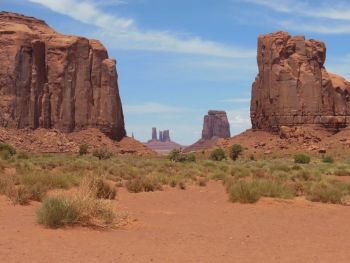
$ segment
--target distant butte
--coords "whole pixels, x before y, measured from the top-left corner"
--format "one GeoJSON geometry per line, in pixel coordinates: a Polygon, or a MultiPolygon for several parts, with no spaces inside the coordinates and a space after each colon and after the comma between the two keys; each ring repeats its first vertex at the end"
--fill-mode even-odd
{"type": "Polygon", "coordinates": [[[225,111],[221,111],[209,110],[207,115],[204,116],[202,135],[201,139],[192,145],[184,149],[185,152],[197,151],[207,149],[215,146],[217,141],[221,138],[223,139],[230,138],[231,134],[230,133],[230,126],[228,120],[227,115],[225,111]]]}
{"type": "Polygon", "coordinates": [[[175,149],[179,150],[185,147],[181,145],[172,141],[171,140],[170,136],[170,132],[169,130],[159,131],[159,139],[157,136],[157,128],[153,127],[152,130],[152,139],[150,140],[146,143],[143,144],[148,147],[154,151],[161,154],[167,154],[171,151],[175,149]]]}

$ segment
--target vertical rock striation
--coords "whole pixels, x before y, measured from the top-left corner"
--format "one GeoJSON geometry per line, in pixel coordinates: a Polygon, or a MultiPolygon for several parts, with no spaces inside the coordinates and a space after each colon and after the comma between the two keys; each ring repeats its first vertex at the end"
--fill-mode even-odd
{"type": "Polygon", "coordinates": [[[314,40],[305,40],[304,36],[299,36],[291,37],[288,33],[282,32],[278,32],[259,36],[257,58],[259,72],[253,85],[252,89],[251,112],[252,129],[260,129],[270,131],[277,131],[282,126],[315,125],[338,130],[347,126],[350,120],[350,83],[343,78],[331,73],[327,72],[324,66],[326,55],[326,47],[323,42],[314,40]]]}
{"type": "Polygon", "coordinates": [[[8,128],[55,128],[65,132],[70,132],[93,127],[98,128],[112,139],[118,140],[125,136],[124,119],[117,81],[118,77],[116,70],[116,61],[108,58],[107,52],[103,45],[97,40],[91,40],[81,37],[63,35],[56,32],[43,21],[33,18],[6,12],[0,12],[0,59],[2,64],[0,68],[0,126],[8,128]]]}

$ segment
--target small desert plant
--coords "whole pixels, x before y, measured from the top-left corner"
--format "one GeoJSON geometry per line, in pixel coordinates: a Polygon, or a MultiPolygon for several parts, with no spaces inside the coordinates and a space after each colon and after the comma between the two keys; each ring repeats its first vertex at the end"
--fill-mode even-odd
{"type": "Polygon", "coordinates": [[[77,223],[79,218],[79,214],[77,209],[74,205],[68,198],[64,197],[52,197],[45,199],[43,203],[41,208],[37,212],[37,219],[39,224],[42,224],[50,228],[57,228],[61,227],[65,225],[72,225],[77,223]]]}
{"type": "Polygon", "coordinates": [[[88,152],[88,147],[90,147],[86,144],[81,144],[79,147],[79,155],[83,156],[81,155],[86,155],[88,152]]]}
{"type": "Polygon", "coordinates": [[[31,195],[28,189],[24,186],[18,186],[15,185],[8,187],[6,193],[7,197],[11,200],[14,205],[18,204],[21,205],[25,205],[29,204],[30,198],[31,200],[31,195]]]}
{"type": "Polygon", "coordinates": [[[12,156],[16,154],[16,149],[12,146],[8,144],[4,143],[0,143],[0,151],[2,152],[6,151],[12,156]]]}
{"type": "Polygon", "coordinates": [[[93,152],[93,156],[97,157],[100,160],[105,160],[109,159],[114,155],[105,148],[101,148],[99,149],[95,149],[93,152]]]}
{"type": "Polygon", "coordinates": [[[237,160],[242,153],[244,149],[240,144],[235,144],[231,146],[229,153],[230,158],[235,161],[236,160],[237,160]]]}
{"type": "Polygon", "coordinates": [[[333,157],[329,155],[325,155],[324,157],[323,155],[322,162],[327,163],[334,163],[334,158],[333,157]]]}
{"type": "Polygon", "coordinates": [[[294,156],[294,162],[300,164],[306,164],[310,163],[311,159],[308,155],[304,154],[298,154],[294,156]]]}
{"type": "Polygon", "coordinates": [[[28,191],[30,195],[30,200],[37,201],[41,202],[44,198],[46,195],[48,188],[48,187],[39,182],[40,183],[33,184],[35,185],[28,186],[28,191]]]}
{"type": "Polygon", "coordinates": [[[220,148],[216,148],[218,149],[213,150],[210,155],[209,158],[210,160],[217,161],[221,161],[227,158],[226,157],[224,150],[220,148]]]}

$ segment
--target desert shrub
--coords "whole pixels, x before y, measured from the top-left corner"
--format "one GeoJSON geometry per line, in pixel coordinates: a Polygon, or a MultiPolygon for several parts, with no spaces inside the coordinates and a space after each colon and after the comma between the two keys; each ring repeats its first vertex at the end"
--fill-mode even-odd
{"type": "Polygon", "coordinates": [[[16,154],[16,149],[12,146],[8,144],[4,143],[0,143],[0,151],[3,152],[7,152],[12,156],[16,154]]]}
{"type": "Polygon", "coordinates": [[[100,149],[95,149],[93,152],[93,156],[97,157],[100,160],[105,160],[110,159],[113,155],[114,154],[110,152],[105,148],[98,148],[100,149]]]}
{"type": "Polygon", "coordinates": [[[311,201],[316,202],[339,204],[343,203],[343,199],[346,195],[347,194],[344,188],[339,184],[321,181],[322,182],[316,182],[311,185],[306,191],[306,198],[311,201]]]}
{"type": "Polygon", "coordinates": [[[243,152],[244,148],[239,144],[236,144],[232,145],[229,151],[229,155],[231,159],[235,161],[235,159],[236,161],[243,152]]]}
{"type": "Polygon", "coordinates": [[[231,202],[250,203],[254,203],[258,201],[260,199],[261,195],[257,188],[252,184],[244,181],[240,181],[234,184],[233,185],[229,190],[229,198],[231,202]]]}
{"type": "Polygon", "coordinates": [[[249,157],[250,160],[252,161],[256,161],[256,159],[254,155],[252,153],[249,157]]]}
{"type": "Polygon", "coordinates": [[[208,181],[208,179],[206,178],[199,178],[199,180],[197,182],[198,185],[202,187],[206,186],[208,181]]]}
{"type": "Polygon", "coordinates": [[[83,156],[81,155],[86,155],[88,152],[88,147],[90,147],[86,144],[81,144],[79,147],[79,155],[83,156]]]}
{"type": "Polygon", "coordinates": [[[306,164],[310,163],[311,159],[308,155],[304,154],[298,154],[294,156],[294,162],[300,164],[306,164]]]}
{"type": "Polygon", "coordinates": [[[339,176],[350,176],[350,172],[345,168],[341,167],[339,168],[334,171],[334,175],[339,176]]]}
{"type": "Polygon", "coordinates": [[[85,226],[93,226],[106,227],[112,225],[116,216],[109,201],[98,199],[96,197],[96,187],[91,185],[91,180],[87,180],[82,182],[77,191],[72,196],[62,196],[52,197],[45,199],[41,207],[37,211],[37,219],[39,223],[51,228],[56,228],[67,225],[79,224],[85,226]]]}
{"type": "Polygon", "coordinates": [[[77,223],[79,218],[79,214],[77,209],[74,205],[68,198],[64,197],[52,197],[45,199],[41,207],[37,212],[37,217],[38,223],[50,228],[57,228],[61,227],[65,225],[72,225],[77,223]]]}
{"type": "Polygon", "coordinates": [[[14,185],[7,188],[6,193],[7,197],[11,200],[14,205],[18,204],[21,205],[28,205],[31,197],[31,195],[28,189],[24,186],[18,186],[14,185]]]}
{"type": "Polygon", "coordinates": [[[78,185],[79,181],[80,181],[79,176],[78,174],[74,173],[73,174],[67,173],[50,173],[46,171],[33,171],[23,174],[19,175],[19,180],[21,184],[29,186],[31,185],[40,184],[48,188],[49,189],[54,189],[58,188],[63,189],[69,189],[70,187],[78,185]]]}
{"type": "Polygon", "coordinates": [[[133,193],[146,192],[151,192],[159,190],[162,190],[162,187],[160,183],[156,179],[148,177],[138,177],[130,180],[126,183],[126,187],[128,191],[133,193]]]}
{"type": "Polygon", "coordinates": [[[96,194],[97,198],[106,199],[112,200],[115,199],[117,193],[115,187],[112,187],[101,179],[99,180],[98,180],[96,184],[97,192],[96,194]]]}
{"type": "Polygon", "coordinates": [[[257,179],[248,182],[244,181],[239,181],[230,185],[232,186],[228,189],[231,202],[250,203],[254,203],[258,201],[262,197],[268,197],[283,198],[285,199],[294,197],[294,189],[287,185],[280,183],[275,182],[271,180],[257,179]]]}
{"type": "Polygon", "coordinates": [[[218,148],[214,150],[210,153],[209,159],[215,161],[221,161],[227,158],[226,157],[224,150],[220,148],[218,148]]]}
{"type": "Polygon", "coordinates": [[[41,202],[44,198],[46,195],[48,188],[48,187],[39,182],[40,183],[37,183],[28,187],[27,188],[30,196],[30,200],[37,201],[41,202]]]}
{"type": "Polygon", "coordinates": [[[187,154],[182,153],[180,150],[175,149],[170,152],[168,156],[168,159],[174,162],[194,162],[196,161],[196,157],[195,154],[191,153],[187,154]]]}
{"type": "Polygon", "coordinates": [[[325,163],[334,163],[334,158],[333,157],[329,155],[325,155],[324,157],[323,155],[322,162],[325,163]]]}
{"type": "Polygon", "coordinates": [[[23,152],[19,152],[17,155],[17,159],[24,160],[28,160],[29,159],[29,155],[27,153],[23,152]]]}

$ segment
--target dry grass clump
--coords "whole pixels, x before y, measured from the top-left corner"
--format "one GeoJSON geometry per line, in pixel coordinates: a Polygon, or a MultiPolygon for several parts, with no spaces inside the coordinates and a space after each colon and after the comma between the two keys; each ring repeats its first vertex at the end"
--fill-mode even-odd
{"type": "Polygon", "coordinates": [[[133,193],[146,192],[151,192],[159,190],[162,190],[162,185],[155,179],[151,177],[137,177],[135,178],[130,180],[126,183],[126,187],[128,191],[133,193]]]}
{"type": "Polygon", "coordinates": [[[311,201],[316,202],[328,203],[337,204],[344,204],[346,196],[349,194],[349,190],[346,184],[342,183],[338,181],[324,180],[318,182],[314,182],[310,185],[306,191],[306,198],[311,201]]]}
{"type": "Polygon", "coordinates": [[[99,199],[97,198],[99,191],[98,183],[96,184],[95,178],[88,177],[84,179],[79,187],[77,192],[69,196],[63,196],[51,197],[44,200],[42,207],[38,209],[37,214],[38,223],[42,224],[50,228],[56,228],[68,225],[73,225],[77,224],[85,226],[111,227],[116,219],[116,215],[112,208],[112,204],[106,200],[99,199]]]}
{"type": "Polygon", "coordinates": [[[254,203],[258,201],[262,197],[272,197],[285,199],[289,199],[294,197],[294,192],[292,188],[287,185],[280,183],[274,182],[270,180],[262,179],[254,179],[251,181],[247,181],[241,180],[231,185],[228,189],[230,201],[234,202],[247,203],[254,203]]]}

